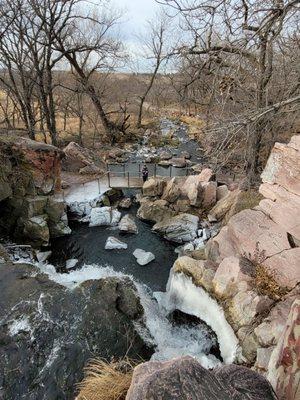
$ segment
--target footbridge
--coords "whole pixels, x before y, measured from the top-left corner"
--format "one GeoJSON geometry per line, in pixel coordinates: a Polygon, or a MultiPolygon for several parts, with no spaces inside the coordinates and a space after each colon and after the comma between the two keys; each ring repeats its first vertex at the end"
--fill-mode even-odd
{"type": "MultiPolygon", "coordinates": [[[[102,176],[92,181],[73,185],[69,188],[63,190],[62,195],[64,201],[68,203],[93,200],[106,192],[110,189],[140,189],[143,185],[142,173],[143,163],[131,163],[133,162],[125,164],[107,164],[107,170],[102,176]]],[[[158,164],[146,164],[149,171],[149,178],[154,177],[172,177],[193,175],[194,171],[189,167],[182,168],[171,166],[162,166],[158,164]]]]}

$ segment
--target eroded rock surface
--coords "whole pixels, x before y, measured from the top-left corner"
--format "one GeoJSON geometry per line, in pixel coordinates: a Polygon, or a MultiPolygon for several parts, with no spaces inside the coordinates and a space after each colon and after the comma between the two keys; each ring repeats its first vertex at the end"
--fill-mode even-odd
{"type": "Polygon", "coordinates": [[[0,265],[0,284],[1,288],[0,309],[0,336],[1,340],[0,353],[0,397],[7,400],[14,400],[23,398],[27,400],[74,399],[76,390],[76,384],[82,380],[84,367],[89,359],[97,357],[101,358],[120,357],[127,355],[134,357],[146,356],[144,343],[134,331],[133,322],[141,318],[143,311],[135,287],[131,281],[114,278],[85,282],[71,290],[57,284],[38,272],[32,265],[12,264],[6,263],[0,265]],[[128,350],[128,334],[132,344],[128,350]]]}
{"type": "Polygon", "coordinates": [[[150,362],[139,365],[134,371],[132,383],[127,395],[126,400],[192,400],[241,400],[245,399],[254,400],[275,400],[275,396],[271,387],[267,380],[258,374],[246,368],[233,365],[223,367],[210,371],[203,368],[196,360],[191,357],[184,357],[164,362],[150,362]]]}
{"type": "Polygon", "coordinates": [[[27,139],[18,137],[12,134],[7,138],[0,138],[0,158],[2,169],[0,180],[0,188],[1,213],[0,224],[10,235],[24,243],[29,243],[36,247],[48,244],[50,237],[62,236],[70,233],[64,203],[56,196],[61,188],[61,161],[64,155],[62,151],[53,146],[27,139]]]}

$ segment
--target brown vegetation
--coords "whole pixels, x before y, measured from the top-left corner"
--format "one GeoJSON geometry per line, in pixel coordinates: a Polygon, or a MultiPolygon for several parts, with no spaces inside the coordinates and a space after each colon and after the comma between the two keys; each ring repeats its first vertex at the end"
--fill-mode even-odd
{"type": "Polygon", "coordinates": [[[95,360],[91,361],[85,370],[85,378],[78,386],[80,391],[77,400],[124,400],[131,383],[133,371],[135,364],[127,359],[120,361],[107,362],[103,360],[95,360]]]}
{"type": "Polygon", "coordinates": [[[240,169],[255,184],[275,141],[286,140],[299,129],[299,106],[300,102],[299,69],[300,52],[299,31],[299,0],[225,1],[173,0],[157,0],[169,18],[158,16],[148,27],[146,41],[142,39],[145,72],[132,64],[132,60],[121,40],[113,33],[121,15],[117,12],[107,14],[107,2],[99,0],[92,13],[88,12],[85,0],[56,1],[38,0],[0,2],[0,91],[0,123],[7,128],[21,128],[26,130],[30,137],[58,144],[75,139],[82,145],[93,146],[98,143],[112,143],[141,139],[147,121],[156,121],[161,114],[180,119],[190,125],[190,134],[200,142],[209,160],[219,170],[224,166],[240,169]],[[128,73],[117,72],[125,65],[136,72],[128,73]]]}

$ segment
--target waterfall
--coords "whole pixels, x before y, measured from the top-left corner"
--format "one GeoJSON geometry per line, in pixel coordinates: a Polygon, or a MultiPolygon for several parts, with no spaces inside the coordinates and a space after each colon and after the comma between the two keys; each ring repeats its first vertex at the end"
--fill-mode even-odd
{"type": "MultiPolygon", "coordinates": [[[[169,313],[177,309],[201,319],[214,330],[218,338],[222,358],[227,365],[235,361],[238,345],[238,341],[231,327],[227,322],[222,309],[215,300],[210,297],[203,289],[195,286],[190,278],[183,274],[175,274],[171,271],[166,292],[158,292],[153,295],[147,286],[138,282],[134,281],[144,309],[144,321],[136,324],[136,328],[144,340],[155,347],[155,352],[151,359],[158,360],[165,360],[184,355],[190,355],[198,359],[204,368],[213,368],[221,364],[220,360],[208,353],[212,343],[212,338],[208,336],[207,331],[197,326],[174,326],[167,317],[169,313]]],[[[129,276],[116,271],[110,266],[88,265],[67,274],[57,273],[54,266],[48,264],[38,263],[39,269],[55,282],[71,290],[85,281],[93,279],[102,279],[108,277],[115,276],[122,279],[129,276]]]]}
{"type": "Polygon", "coordinates": [[[219,305],[216,300],[209,296],[209,294],[203,289],[194,285],[191,278],[182,273],[174,273],[171,269],[170,277],[167,286],[167,290],[165,294],[160,294],[160,301],[163,307],[170,312],[178,309],[188,314],[196,316],[202,320],[213,329],[217,336],[222,357],[226,364],[230,364],[234,362],[237,356],[238,348],[238,340],[232,328],[226,320],[223,309],[219,305]]]}

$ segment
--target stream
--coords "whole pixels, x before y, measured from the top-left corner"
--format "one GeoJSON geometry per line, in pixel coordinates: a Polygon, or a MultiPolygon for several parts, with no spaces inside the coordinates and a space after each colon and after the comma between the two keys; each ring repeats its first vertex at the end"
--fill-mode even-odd
{"type": "MultiPolygon", "coordinates": [[[[138,227],[138,234],[121,234],[117,227],[96,226],[91,228],[87,222],[70,221],[71,235],[53,239],[50,244],[51,256],[47,261],[35,261],[29,246],[10,246],[10,254],[17,264],[14,270],[6,266],[2,282],[3,304],[7,309],[2,315],[0,322],[5,339],[3,349],[8,372],[0,386],[5,387],[9,394],[8,399],[24,398],[31,400],[38,398],[50,400],[63,399],[73,399],[76,383],[81,380],[84,366],[91,357],[102,357],[108,359],[122,357],[129,352],[129,356],[157,360],[166,360],[185,355],[195,357],[203,367],[211,369],[221,365],[233,363],[237,359],[238,342],[219,305],[203,289],[196,287],[187,275],[172,273],[172,267],[177,257],[176,246],[151,231],[152,225],[137,219],[137,206],[134,202],[129,210],[123,211],[121,215],[130,214],[138,227]],[[155,260],[144,266],[140,266],[132,254],[138,248],[155,254],[155,260]],[[105,242],[110,235],[128,244],[127,250],[105,250],[105,242]],[[65,263],[72,258],[78,260],[77,264],[68,270],[65,263]],[[134,302],[138,302],[139,314],[134,302]]],[[[97,182],[91,182],[85,189],[75,186],[70,190],[68,207],[75,203],[75,208],[91,211],[91,207],[97,207],[103,194],[99,192],[97,182]]],[[[196,145],[187,139],[186,131],[181,125],[178,131],[183,151],[188,147],[194,162],[198,160],[197,150],[192,152],[196,145]]],[[[130,189],[124,191],[124,195],[133,199],[138,192],[130,189]]]]}
{"type": "MultiPolygon", "coordinates": [[[[98,279],[109,276],[123,277],[128,276],[133,280],[139,293],[145,314],[145,325],[136,326],[137,330],[148,344],[154,347],[153,359],[164,360],[183,355],[190,355],[197,358],[205,368],[211,368],[220,365],[221,361],[232,363],[236,354],[237,342],[232,330],[227,323],[223,312],[216,302],[212,299],[202,290],[194,286],[191,280],[182,274],[174,276],[170,272],[177,257],[175,252],[176,246],[150,231],[153,226],[136,218],[137,205],[133,204],[129,210],[123,211],[121,215],[130,214],[135,221],[139,231],[137,235],[121,234],[116,227],[90,227],[86,224],[72,223],[72,235],[52,240],[51,245],[52,253],[49,263],[56,267],[44,266],[41,268],[55,281],[68,287],[90,279],[98,279]],[[155,260],[145,266],[138,265],[132,253],[138,248],[151,252],[155,255],[155,260]],[[128,244],[127,250],[104,250],[105,242],[109,236],[113,236],[128,244]],[[77,259],[78,263],[75,268],[67,273],[65,266],[68,259],[77,259]],[[179,314],[179,318],[173,318],[174,312],[179,314]]],[[[180,139],[180,147],[177,151],[189,151],[194,162],[199,160],[197,144],[187,138],[187,133],[184,126],[179,126],[177,133],[180,139]]],[[[131,190],[125,190],[124,195],[134,198],[138,192],[131,190]]],[[[129,162],[125,169],[130,170],[136,168],[136,164],[129,162]]]]}

